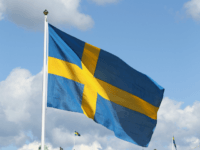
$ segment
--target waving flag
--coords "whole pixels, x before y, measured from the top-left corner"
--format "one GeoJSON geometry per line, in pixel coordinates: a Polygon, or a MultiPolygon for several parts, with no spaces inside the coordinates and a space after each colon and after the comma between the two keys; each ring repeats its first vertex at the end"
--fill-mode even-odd
{"type": "Polygon", "coordinates": [[[177,150],[174,137],[173,135],[173,143],[176,150],[177,150]]]}
{"type": "Polygon", "coordinates": [[[75,136],[80,136],[80,134],[76,131],[74,132],[75,136]]]}
{"type": "Polygon", "coordinates": [[[164,89],[149,77],[133,69],[119,58],[101,49],[84,42],[63,32],[60,30],[49,24],[49,45],[48,68],[48,87],[47,106],[55,108],[69,111],[82,113],[96,122],[113,131],[118,138],[145,147],[147,147],[150,141],[157,122],[157,112],[162,101],[164,89]]]}

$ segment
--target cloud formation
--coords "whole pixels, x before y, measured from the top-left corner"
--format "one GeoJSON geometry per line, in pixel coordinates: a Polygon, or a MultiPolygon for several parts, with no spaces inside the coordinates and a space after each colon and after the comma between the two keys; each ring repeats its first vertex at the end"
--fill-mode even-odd
{"type": "MultiPolygon", "coordinates": [[[[17,150],[38,150],[39,146],[41,146],[41,144],[39,142],[35,141],[34,142],[27,144],[24,145],[20,148],[17,150]]],[[[48,150],[58,150],[59,148],[60,147],[56,148],[53,148],[51,144],[47,143],[48,144],[44,144],[48,147],[48,150]]]]}
{"type": "Polygon", "coordinates": [[[191,0],[187,2],[184,4],[184,7],[186,10],[187,15],[191,17],[196,20],[200,20],[200,1],[198,0],[191,0]]]}
{"type": "Polygon", "coordinates": [[[168,98],[164,98],[164,99],[161,105],[158,115],[158,124],[153,137],[153,140],[157,146],[158,147],[162,146],[160,144],[164,145],[168,145],[169,149],[171,147],[169,144],[169,140],[171,140],[173,135],[175,136],[176,143],[179,149],[185,150],[197,146],[199,141],[200,137],[199,135],[200,131],[198,128],[198,124],[200,124],[200,118],[198,114],[200,113],[200,102],[196,101],[192,106],[188,106],[182,110],[181,107],[182,102],[177,102],[168,98]]]}
{"type": "Polygon", "coordinates": [[[73,149],[84,150],[101,150],[102,149],[101,145],[97,142],[95,142],[89,145],[85,145],[83,144],[76,146],[74,146],[73,149]]]}
{"type": "Polygon", "coordinates": [[[41,76],[41,73],[35,76],[31,76],[30,72],[28,70],[16,68],[11,73],[7,78],[5,81],[0,82],[0,95],[1,99],[0,104],[0,118],[1,122],[0,127],[0,148],[3,146],[7,146],[13,143],[14,145],[19,146],[26,142],[30,138],[25,134],[30,130],[32,130],[27,126],[31,126],[30,127],[34,125],[34,121],[31,119],[35,119],[36,122],[40,120],[38,120],[34,118],[34,114],[37,110],[37,108],[36,103],[40,101],[40,99],[38,99],[38,95],[40,96],[41,89],[41,85],[40,83],[42,79],[43,78],[37,78],[41,76]]]}
{"type": "MultiPolygon", "coordinates": [[[[1,99],[0,104],[0,148],[8,146],[12,144],[20,148],[20,150],[29,148],[40,145],[41,129],[41,117],[42,95],[42,71],[36,75],[32,75],[27,69],[15,68],[5,80],[0,82],[0,95],[1,99]],[[27,141],[31,144],[24,145],[27,141]]],[[[113,132],[98,124],[81,114],[59,110],[51,108],[47,108],[46,113],[46,142],[51,144],[50,146],[52,150],[58,147],[71,148],[74,146],[74,130],[78,131],[81,135],[80,137],[76,137],[76,147],[82,150],[87,149],[94,149],[99,150],[104,149],[108,150],[135,149],[140,149],[142,148],[135,145],[119,139],[114,136],[113,132]]],[[[149,146],[146,150],[157,149],[167,150],[171,149],[171,145],[172,135],[174,135],[178,149],[187,150],[197,146],[200,141],[200,131],[199,127],[200,121],[200,102],[196,101],[193,105],[181,108],[182,103],[167,98],[164,98],[158,113],[158,123],[149,146]]]]}
{"type": "Polygon", "coordinates": [[[93,27],[94,23],[93,19],[88,15],[80,12],[80,0],[36,0],[32,1],[20,0],[0,0],[0,21],[4,17],[20,26],[27,27],[25,28],[32,29],[43,29],[43,22],[44,16],[42,12],[46,9],[49,11],[48,20],[51,23],[57,25],[63,25],[69,27],[75,27],[82,30],[85,30],[90,28],[93,27]]]}

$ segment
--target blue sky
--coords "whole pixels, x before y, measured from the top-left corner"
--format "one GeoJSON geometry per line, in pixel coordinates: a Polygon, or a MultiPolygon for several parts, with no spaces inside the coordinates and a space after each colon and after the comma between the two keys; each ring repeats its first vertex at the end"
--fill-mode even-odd
{"type": "MultiPolygon", "coordinates": [[[[149,150],[154,148],[167,150],[171,148],[171,135],[174,134],[178,148],[185,150],[194,147],[199,144],[200,139],[198,126],[200,102],[199,103],[200,92],[199,88],[200,82],[199,55],[200,57],[200,26],[199,22],[200,18],[200,1],[196,0],[156,1],[97,0],[57,0],[50,0],[49,2],[36,0],[32,2],[5,0],[0,0],[0,62],[0,94],[1,98],[0,107],[1,108],[0,115],[5,121],[4,125],[0,126],[0,140],[7,142],[0,143],[0,147],[4,150],[12,149],[10,150],[22,149],[25,144],[32,147],[40,143],[40,128],[41,95],[43,55],[43,10],[48,8],[49,12],[48,19],[50,23],[70,34],[84,41],[107,51],[118,56],[135,69],[148,75],[165,88],[164,99],[159,112],[158,123],[149,148],[143,148],[149,150]],[[37,125],[34,126],[31,118],[39,118],[37,125]],[[7,112],[15,106],[19,106],[11,113],[7,112]],[[17,132],[11,132],[16,127],[17,132]],[[15,139],[21,136],[21,141],[15,139]],[[35,105],[35,109],[29,108],[35,105]],[[29,114],[24,117],[24,113],[29,114]],[[5,131],[4,127],[8,127],[5,131]]],[[[78,130],[83,132],[87,138],[80,141],[77,146],[82,150],[84,146],[88,149],[94,146],[93,149],[104,149],[108,150],[117,149],[113,143],[120,141],[123,146],[127,149],[139,149],[139,147],[117,139],[113,136],[114,134],[100,126],[96,125],[91,121],[84,118],[81,123],[95,128],[88,133],[97,133],[95,140],[85,132],[89,130],[77,125],[78,130]],[[111,141],[106,143],[105,136],[111,136],[111,141]]],[[[71,139],[65,136],[70,135],[72,127],[70,125],[64,126],[63,119],[58,117],[52,125],[48,127],[53,133],[47,135],[47,140],[53,148],[59,147],[58,143],[67,149],[73,146],[73,140],[67,144],[61,140],[56,143],[53,135],[54,131],[63,134],[63,139],[71,139]],[[55,122],[57,120],[61,125],[55,122]]],[[[48,114],[55,114],[55,118],[62,115],[65,116],[65,112],[49,110],[48,114]]],[[[66,118],[70,118],[67,112],[66,118]]],[[[77,118],[82,118],[79,114],[77,118]]]]}

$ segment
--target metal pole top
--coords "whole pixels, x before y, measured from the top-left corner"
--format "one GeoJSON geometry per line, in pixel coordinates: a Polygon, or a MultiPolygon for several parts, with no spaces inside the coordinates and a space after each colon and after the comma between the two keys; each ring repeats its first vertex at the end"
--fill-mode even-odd
{"type": "Polygon", "coordinates": [[[48,11],[45,9],[43,13],[45,14],[43,15],[48,15],[48,11]]]}

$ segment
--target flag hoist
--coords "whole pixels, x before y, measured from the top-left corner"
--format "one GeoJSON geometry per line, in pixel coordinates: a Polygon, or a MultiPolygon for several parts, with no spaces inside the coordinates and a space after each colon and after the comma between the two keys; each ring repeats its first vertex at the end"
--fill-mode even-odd
{"type": "Polygon", "coordinates": [[[41,139],[41,150],[44,150],[45,140],[45,112],[46,106],[47,90],[47,44],[48,46],[47,41],[47,30],[48,24],[47,19],[48,11],[46,10],[43,12],[45,16],[44,19],[44,51],[43,66],[43,92],[42,96],[43,94],[42,107],[42,124],[41,139]]]}

